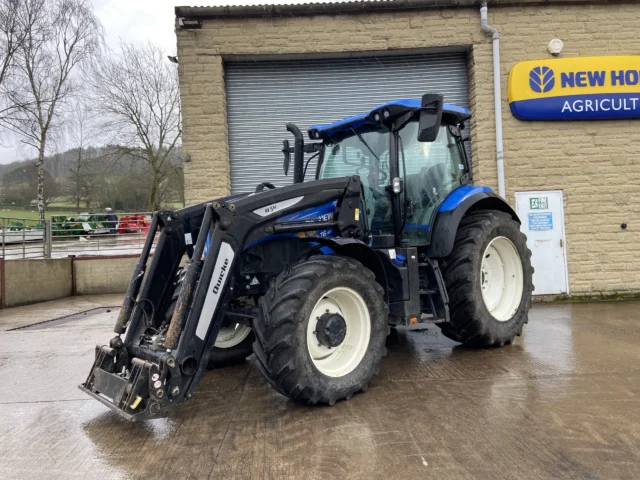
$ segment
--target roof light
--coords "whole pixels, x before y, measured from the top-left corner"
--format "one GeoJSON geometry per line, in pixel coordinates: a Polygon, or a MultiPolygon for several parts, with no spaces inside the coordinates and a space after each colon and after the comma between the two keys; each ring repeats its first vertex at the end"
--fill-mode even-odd
{"type": "Polygon", "coordinates": [[[374,115],[374,119],[376,122],[380,122],[381,119],[380,114],[376,112],[374,115]]]}
{"type": "Polygon", "coordinates": [[[383,109],[382,114],[385,119],[388,119],[390,116],[390,112],[387,108],[383,109]]]}

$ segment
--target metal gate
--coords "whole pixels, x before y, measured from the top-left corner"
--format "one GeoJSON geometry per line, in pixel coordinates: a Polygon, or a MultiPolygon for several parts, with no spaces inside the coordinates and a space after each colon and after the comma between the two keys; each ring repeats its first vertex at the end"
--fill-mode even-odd
{"type": "MultiPolygon", "coordinates": [[[[282,168],[282,140],[287,138],[292,142],[294,138],[284,129],[287,122],[295,122],[305,134],[309,125],[330,122],[365,111],[384,102],[401,98],[419,98],[425,93],[443,94],[446,102],[465,107],[469,106],[467,59],[464,53],[450,54],[370,57],[344,59],[253,62],[230,62],[225,65],[225,72],[232,193],[251,192],[259,182],[269,181],[278,186],[290,184],[293,177],[285,177],[282,168]]],[[[315,172],[314,165],[309,165],[309,172],[315,172]]]]}

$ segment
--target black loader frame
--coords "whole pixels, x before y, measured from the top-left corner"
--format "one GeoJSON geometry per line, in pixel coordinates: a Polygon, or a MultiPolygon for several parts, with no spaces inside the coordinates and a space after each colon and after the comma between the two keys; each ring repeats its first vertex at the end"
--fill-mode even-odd
{"type": "MultiPolygon", "coordinates": [[[[242,253],[247,246],[273,234],[312,231],[332,227],[338,229],[340,238],[327,241],[336,249],[354,252],[371,250],[365,243],[366,213],[360,210],[362,187],[359,177],[354,176],[297,184],[234,200],[230,197],[176,211],[164,211],[156,213],[114,329],[116,335],[107,346],[97,346],[95,362],[87,379],[79,388],[131,421],[166,415],[172,406],[192,397],[204,371],[230,301],[234,294],[235,279],[243,269],[242,253]],[[320,205],[334,200],[338,202],[334,220],[329,222],[275,222],[282,216],[295,211],[320,205]],[[165,331],[160,330],[171,292],[170,288],[185,253],[190,257],[175,311],[165,331]],[[159,236],[154,255],[147,270],[150,250],[158,228],[159,236]],[[204,253],[206,239],[210,233],[210,244],[206,257],[204,253]],[[157,335],[148,335],[150,329],[157,329],[157,335]]],[[[308,251],[318,246],[311,240],[323,240],[315,237],[307,237],[308,251]]],[[[378,265],[378,275],[384,281],[382,268],[378,265]]]]}

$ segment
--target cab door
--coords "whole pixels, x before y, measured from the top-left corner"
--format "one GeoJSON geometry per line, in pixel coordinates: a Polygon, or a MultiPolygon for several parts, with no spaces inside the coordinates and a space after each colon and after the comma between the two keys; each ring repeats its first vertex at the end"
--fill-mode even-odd
{"type": "Polygon", "coordinates": [[[419,142],[417,138],[418,122],[413,120],[399,132],[400,138],[398,147],[399,155],[399,172],[405,180],[403,198],[406,214],[404,221],[403,238],[409,239],[411,246],[427,245],[429,241],[431,223],[437,208],[448,195],[461,184],[461,177],[464,172],[464,166],[456,138],[446,125],[441,126],[435,142],[419,142]]]}

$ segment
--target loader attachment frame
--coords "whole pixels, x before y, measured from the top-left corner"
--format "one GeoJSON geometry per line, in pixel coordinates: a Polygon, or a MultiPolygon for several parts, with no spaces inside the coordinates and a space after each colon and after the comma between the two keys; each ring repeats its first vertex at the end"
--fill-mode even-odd
{"type": "Polygon", "coordinates": [[[156,212],[139,261],[135,269],[114,329],[116,336],[106,345],[97,346],[95,360],[87,379],[79,388],[128,420],[134,421],[167,415],[175,405],[192,397],[203,374],[230,301],[234,295],[234,280],[246,246],[272,235],[318,230],[318,222],[293,221],[284,223],[276,220],[290,213],[337,200],[336,214],[333,222],[323,222],[322,228],[335,227],[342,238],[366,239],[366,214],[362,208],[362,185],[358,176],[352,176],[302,183],[243,197],[229,197],[175,211],[156,212]],[[185,253],[189,256],[183,282],[174,312],[169,321],[164,317],[173,291],[172,284],[185,253]],[[159,236],[151,262],[147,267],[153,241],[159,228],[159,236]],[[208,235],[210,240],[206,256],[204,250],[208,235]]]}

